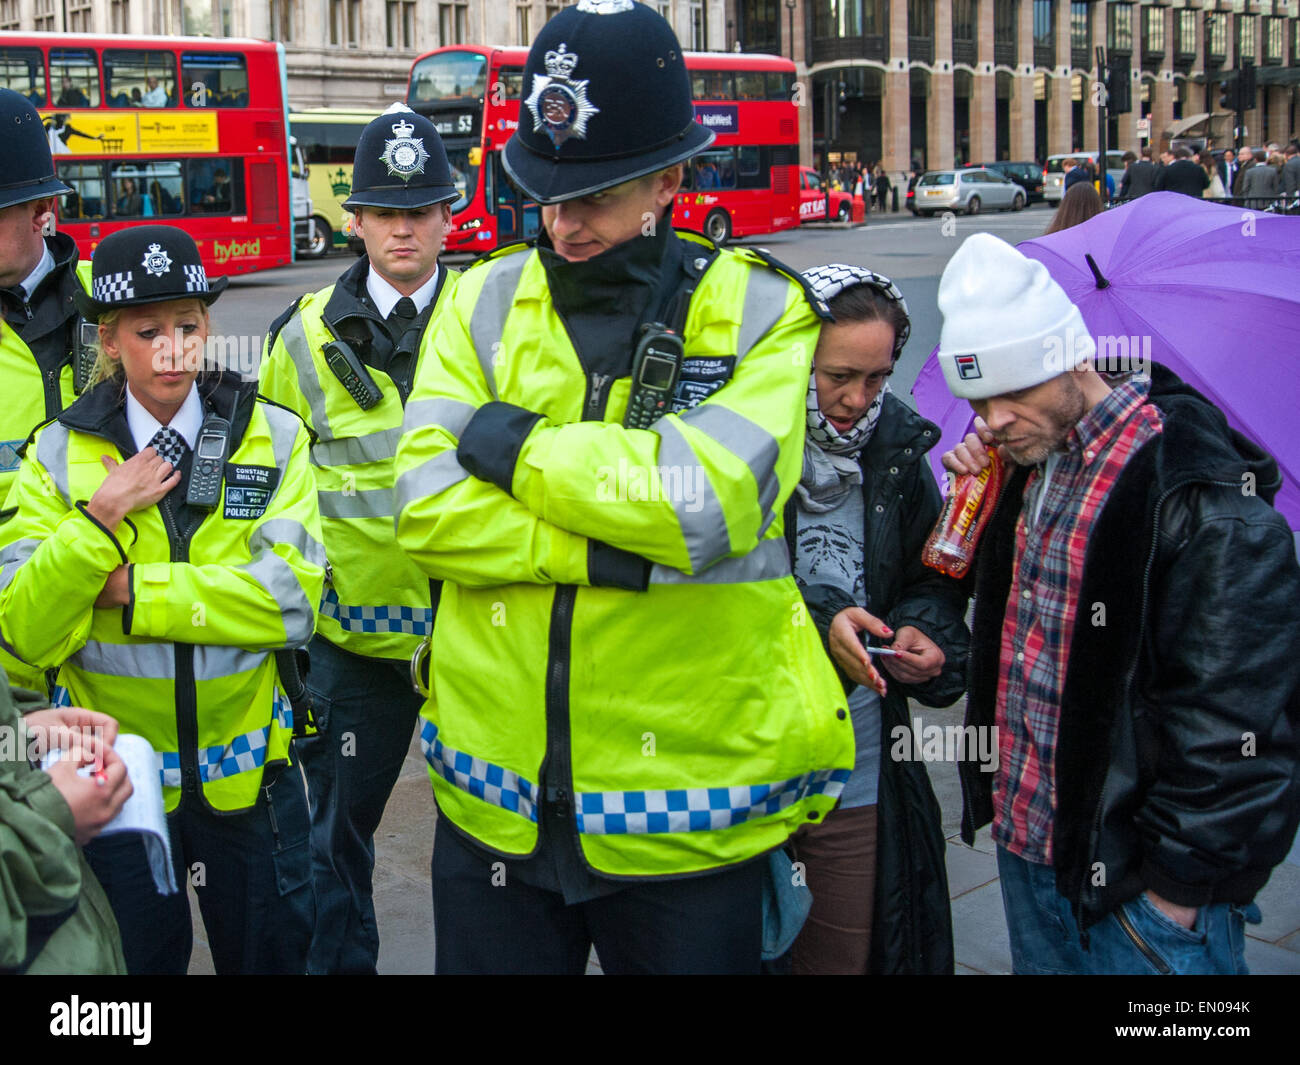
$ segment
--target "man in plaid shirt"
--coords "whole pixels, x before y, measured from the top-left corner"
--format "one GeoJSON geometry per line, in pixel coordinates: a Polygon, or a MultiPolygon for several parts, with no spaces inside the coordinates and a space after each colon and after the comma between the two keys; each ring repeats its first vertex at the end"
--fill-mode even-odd
{"type": "Polygon", "coordinates": [[[943,459],[954,473],[977,472],[994,443],[1013,466],[976,555],[967,725],[997,728],[999,763],[992,787],[975,766],[962,765],[965,840],[991,819],[1015,970],[1019,973],[1136,972],[1243,973],[1244,921],[1260,919],[1252,899],[1291,845],[1300,816],[1300,661],[1300,570],[1290,529],[1269,503],[1281,482],[1275,461],[1231,429],[1216,408],[1160,365],[1113,387],[1090,366],[1096,348],[1079,312],[1044,267],[993,236],[972,235],[949,263],[938,292],[944,323],[939,355],[950,390],[975,408],[977,430],[943,459]]]}

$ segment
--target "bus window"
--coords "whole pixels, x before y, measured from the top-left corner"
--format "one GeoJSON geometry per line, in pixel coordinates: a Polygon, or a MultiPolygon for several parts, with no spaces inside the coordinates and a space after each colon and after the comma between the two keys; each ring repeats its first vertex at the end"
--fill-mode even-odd
{"type": "Polygon", "coordinates": [[[105,93],[110,107],[160,108],[176,106],[176,77],[174,56],[170,52],[155,51],[107,49],[104,53],[105,93]]]}
{"type": "Polygon", "coordinates": [[[522,91],[523,81],[523,68],[501,68],[499,72],[499,79],[505,90],[505,99],[509,100],[520,99],[524,95],[522,91]]]}
{"type": "Polygon", "coordinates": [[[152,160],[112,164],[110,183],[112,193],[113,216],[118,217],[147,217],[183,214],[185,209],[181,169],[183,165],[178,161],[163,161],[152,160]]]}
{"type": "Polygon", "coordinates": [[[183,94],[186,106],[202,108],[247,107],[249,102],[247,64],[243,55],[225,53],[185,52],[182,56],[182,74],[183,94]]]}
{"type": "Polygon", "coordinates": [[[733,98],[731,94],[731,75],[724,71],[697,71],[692,74],[692,95],[695,100],[724,100],[733,98]]]}
{"type": "Polygon", "coordinates": [[[417,63],[412,72],[410,97],[414,104],[456,100],[482,99],[486,89],[487,56],[469,52],[443,52],[432,55],[417,63]]]}
{"type": "Polygon", "coordinates": [[[43,62],[40,50],[33,48],[0,48],[0,87],[11,89],[28,99],[36,107],[44,107],[46,102],[43,62]]]}
{"type": "Polygon", "coordinates": [[[753,145],[743,145],[736,148],[739,187],[744,188],[766,187],[768,183],[768,176],[761,164],[759,146],[753,145]]]}
{"type": "Polygon", "coordinates": [[[793,74],[781,72],[768,72],[766,76],[766,98],[771,101],[775,100],[788,101],[793,100],[794,84],[793,74]]]}
{"type": "Polygon", "coordinates": [[[723,149],[701,153],[692,161],[694,188],[697,190],[722,189],[734,189],[736,185],[736,172],[734,156],[731,149],[723,149]]]}
{"type": "Polygon", "coordinates": [[[62,197],[58,211],[61,218],[67,220],[92,220],[104,218],[105,212],[105,190],[102,164],[90,162],[59,162],[58,167],[58,177],[72,188],[73,192],[62,197]]]}
{"type": "Polygon", "coordinates": [[[736,72],[735,77],[735,84],[736,98],[742,100],[761,100],[765,99],[766,90],[765,85],[765,75],[761,72],[736,72]]]}
{"type": "Polygon", "coordinates": [[[471,160],[471,152],[482,157],[477,148],[461,147],[446,147],[453,182],[461,196],[450,205],[453,212],[462,210],[474,196],[480,167],[471,160]]]}
{"type": "Polygon", "coordinates": [[[353,122],[323,122],[303,121],[291,116],[291,130],[301,146],[308,165],[345,164],[350,166],[353,162],[360,135],[367,123],[364,118],[353,122]]]}
{"type": "Polygon", "coordinates": [[[245,214],[242,164],[239,158],[219,159],[188,160],[189,207],[192,213],[202,213],[232,215],[245,214]]]}
{"type": "Polygon", "coordinates": [[[50,63],[51,79],[56,96],[54,107],[96,107],[100,104],[99,81],[98,69],[94,52],[87,49],[51,48],[50,53],[50,63]]]}

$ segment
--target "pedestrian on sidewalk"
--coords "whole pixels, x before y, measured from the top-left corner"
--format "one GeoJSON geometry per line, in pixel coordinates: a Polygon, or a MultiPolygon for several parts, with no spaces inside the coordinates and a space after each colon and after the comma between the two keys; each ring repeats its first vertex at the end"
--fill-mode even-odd
{"type": "Polygon", "coordinates": [[[1113,387],[1090,365],[1096,346],[1078,309],[1043,266],[990,234],[977,234],[959,248],[941,278],[938,303],[944,316],[939,357],[950,390],[977,413],[976,430],[942,460],[955,473],[977,472],[994,444],[1014,466],[976,552],[967,726],[998,729],[999,761],[994,779],[963,763],[963,839],[991,820],[1016,973],[1244,973],[1244,922],[1260,920],[1253,899],[1291,847],[1300,817],[1300,578],[1292,532],[1270,503],[1282,482],[1276,461],[1229,427],[1223,413],[1161,365],[1113,387]],[[1064,372],[1048,350],[1074,352],[1064,372]]]}

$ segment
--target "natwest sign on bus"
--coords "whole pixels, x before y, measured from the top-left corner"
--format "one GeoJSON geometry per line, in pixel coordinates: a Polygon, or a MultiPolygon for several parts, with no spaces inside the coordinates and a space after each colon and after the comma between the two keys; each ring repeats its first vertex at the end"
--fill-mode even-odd
{"type": "Polygon", "coordinates": [[[735,105],[709,104],[697,104],[695,106],[695,115],[696,121],[706,128],[716,133],[734,134],[739,132],[739,108],[735,105]]]}

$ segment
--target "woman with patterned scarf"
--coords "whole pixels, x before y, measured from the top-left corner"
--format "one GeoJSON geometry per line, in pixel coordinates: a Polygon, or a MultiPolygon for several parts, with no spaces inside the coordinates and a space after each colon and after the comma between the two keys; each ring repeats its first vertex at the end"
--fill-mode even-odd
{"type": "Polygon", "coordinates": [[[787,508],[785,524],[798,584],[846,689],[857,743],[856,765],[838,806],[821,824],[804,828],[792,841],[813,896],[812,911],[790,954],[793,973],[952,972],[951,927],[940,813],[923,763],[890,753],[912,754],[908,697],[931,706],[947,706],[962,694],[969,634],[963,619],[967,602],[960,584],[920,564],[921,548],[940,511],[940,494],[923,456],[940,438],[939,428],[916,414],[889,391],[888,381],[911,328],[903,296],[889,279],[859,267],[834,264],[810,270],[804,275],[835,318],[822,328],[807,397],[808,428],[802,478],[787,508]],[[894,656],[869,655],[866,640],[899,652],[894,656]]]}

